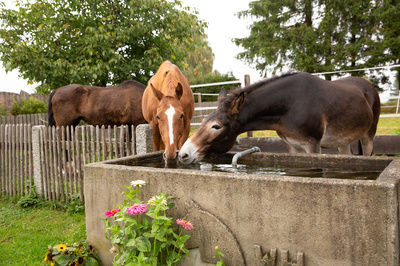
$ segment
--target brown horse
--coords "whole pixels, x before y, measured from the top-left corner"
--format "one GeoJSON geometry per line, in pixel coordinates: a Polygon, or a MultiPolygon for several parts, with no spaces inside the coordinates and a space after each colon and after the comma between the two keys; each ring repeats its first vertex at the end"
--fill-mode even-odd
{"type": "Polygon", "coordinates": [[[141,106],[142,98],[146,86],[136,81],[129,80],[122,82],[119,86],[101,87],[73,84],[58,88],[50,94],[48,108],[48,117],[50,126],[66,126],[70,125],[75,126],[79,124],[80,120],[83,120],[89,124],[94,125],[135,125],[146,123],[142,114],[141,106]]]}
{"type": "Polygon", "coordinates": [[[155,75],[149,81],[143,96],[142,105],[142,109],[144,117],[148,123],[152,126],[153,134],[153,144],[154,151],[165,150],[164,155],[164,159],[168,160],[172,160],[176,159],[178,149],[181,147],[188,137],[190,130],[190,122],[194,112],[194,98],[188,80],[181,72],[178,67],[173,64],[169,61],[165,61],[161,65],[155,75]]]}
{"type": "Polygon", "coordinates": [[[222,90],[218,98],[218,109],[206,118],[199,129],[183,146],[179,153],[179,160],[184,163],[198,162],[210,153],[223,153],[229,150],[234,144],[236,137],[243,132],[255,130],[275,130],[287,145],[289,152],[321,153],[321,147],[337,147],[340,153],[350,154],[350,143],[356,140],[361,140],[363,155],[371,155],[373,148],[373,139],[375,135],[380,112],[380,101],[379,96],[374,86],[363,78],[355,77],[350,77],[332,81],[327,81],[306,73],[291,73],[276,78],[268,79],[246,87],[235,89],[228,94],[222,90]]]}

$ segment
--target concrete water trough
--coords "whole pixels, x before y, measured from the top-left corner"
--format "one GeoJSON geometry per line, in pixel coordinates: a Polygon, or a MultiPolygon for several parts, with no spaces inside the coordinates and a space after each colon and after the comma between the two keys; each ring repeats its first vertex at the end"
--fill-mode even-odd
{"type": "MultiPolygon", "coordinates": [[[[103,220],[105,210],[114,208],[124,200],[121,193],[132,180],[142,179],[148,183],[142,188],[144,201],[161,191],[174,196],[175,206],[170,214],[175,218],[184,218],[191,221],[195,227],[188,242],[189,248],[199,251],[201,256],[192,255],[192,261],[183,263],[185,265],[201,265],[200,261],[193,263],[193,257],[200,257],[203,262],[216,263],[214,246],[218,245],[220,250],[225,254],[224,262],[228,265],[392,265],[399,265],[399,198],[400,160],[389,157],[375,157],[324,155],[298,155],[263,153],[259,152],[240,158],[237,163],[267,167],[273,166],[284,169],[288,167],[303,168],[339,168],[344,172],[350,170],[380,172],[374,179],[344,179],[322,173],[322,177],[306,177],[292,176],[282,173],[257,174],[205,171],[193,169],[164,169],[142,165],[148,165],[147,161],[163,159],[161,153],[153,153],[86,165],[84,186],[85,194],[87,237],[99,252],[105,265],[111,265],[112,257],[109,241],[105,239],[103,220]]],[[[233,155],[227,153],[222,159],[233,155]]]]}

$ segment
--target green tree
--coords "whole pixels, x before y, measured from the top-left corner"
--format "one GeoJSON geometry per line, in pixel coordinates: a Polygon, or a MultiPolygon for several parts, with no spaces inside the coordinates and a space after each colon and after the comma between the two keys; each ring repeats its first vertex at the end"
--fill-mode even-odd
{"type": "Polygon", "coordinates": [[[117,84],[127,79],[134,79],[145,83],[163,61],[169,59],[180,67],[183,65],[187,52],[193,50],[193,38],[203,33],[205,24],[197,19],[196,13],[187,8],[183,7],[179,0],[132,0],[128,1],[120,0],[111,0],[107,1],[91,0],[78,1],[74,0],[38,0],[33,3],[26,0],[20,4],[18,10],[10,10],[3,7],[0,12],[0,36],[1,40],[0,51],[0,57],[6,70],[17,69],[23,77],[30,81],[39,83],[38,92],[46,93],[58,87],[72,83],[95,85],[117,84]]]}
{"type": "MultiPolygon", "coordinates": [[[[251,31],[248,37],[234,39],[235,43],[246,50],[237,56],[253,65],[264,74],[270,69],[274,71],[281,70],[285,67],[307,72],[323,72],[347,69],[355,69],[398,62],[400,46],[399,31],[400,10],[398,1],[392,0],[380,0],[376,1],[368,0],[341,1],[323,0],[314,1],[310,0],[295,1],[289,0],[279,1],[267,0],[258,0],[250,3],[249,10],[239,12],[239,17],[248,16],[255,18],[254,22],[251,26],[251,31]]],[[[360,72],[352,72],[352,75],[364,75],[360,72]]],[[[326,78],[330,79],[331,75],[327,73],[326,78]]]]}
{"type": "Polygon", "coordinates": [[[214,55],[211,48],[208,43],[207,37],[204,33],[203,35],[196,35],[193,41],[194,45],[193,51],[189,51],[186,57],[183,72],[192,84],[193,80],[194,81],[212,73],[214,55]]]}

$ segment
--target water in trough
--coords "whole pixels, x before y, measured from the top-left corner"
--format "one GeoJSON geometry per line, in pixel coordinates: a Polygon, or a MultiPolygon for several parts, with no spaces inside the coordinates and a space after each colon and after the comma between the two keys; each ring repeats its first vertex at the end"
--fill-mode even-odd
{"type": "Polygon", "coordinates": [[[166,165],[160,157],[154,157],[144,158],[136,162],[131,161],[128,165],[161,168],[184,169],[208,171],[226,172],[235,173],[262,174],[267,174],[285,176],[293,176],[319,178],[336,178],[343,179],[366,180],[376,180],[381,172],[382,169],[370,169],[366,170],[360,169],[345,169],[332,166],[333,167],[326,166],[322,167],[320,166],[316,167],[294,166],[270,165],[264,165],[248,163],[244,164],[238,164],[236,167],[231,164],[231,156],[220,156],[217,158],[211,158],[203,162],[193,164],[185,165],[178,163],[173,163],[166,165]]]}

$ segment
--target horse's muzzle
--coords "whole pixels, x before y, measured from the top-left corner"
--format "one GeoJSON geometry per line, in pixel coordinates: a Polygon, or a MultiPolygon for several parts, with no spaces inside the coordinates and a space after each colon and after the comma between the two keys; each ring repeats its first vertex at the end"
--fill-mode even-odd
{"type": "Polygon", "coordinates": [[[178,152],[173,153],[173,155],[171,156],[167,156],[167,153],[165,152],[164,151],[163,156],[164,161],[168,162],[169,161],[175,161],[177,159],[178,153],[178,152]]]}

